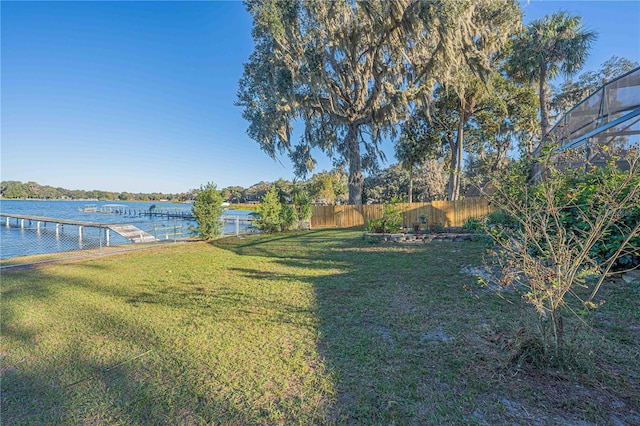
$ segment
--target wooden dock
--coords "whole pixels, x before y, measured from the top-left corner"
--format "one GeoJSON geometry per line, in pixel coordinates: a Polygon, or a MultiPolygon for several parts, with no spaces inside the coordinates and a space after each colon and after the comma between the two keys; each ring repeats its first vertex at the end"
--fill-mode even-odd
{"type": "MultiPolygon", "coordinates": [[[[136,217],[144,217],[168,219],[178,219],[190,221],[197,221],[192,210],[187,210],[179,208],[159,208],[139,209],[133,208],[123,205],[111,205],[111,208],[99,207],[95,207],[96,211],[86,211],[89,213],[108,213],[121,214],[125,216],[136,217]]],[[[229,223],[251,224],[256,219],[247,215],[224,214],[219,218],[223,221],[229,223]]]]}
{"type": "Polygon", "coordinates": [[[39,229],[41,223],[52,223],[56,224],[56,232],[61,225],[65,225],[78,226],[79,237],[82,238],[82,229],[85,227],[91,227],[105,229],[107,246],[109,243],[109,231],[112,231],[121,236],[134,243],[154,242],[158,240],[152,235],[132,225],[126,224],[111,224],[72,220],[61,219],[27,215],[13,214],[9,214],[0,212],[0,216],[5,218],[6,226],[10,226],[10,220],[15,218],[20,228],[24,228],[25,221],[31,223],[36,222],[36,229],[39,229]]]}
{"type": "Polygon", "coordinates": [[[154,236],[132,225],[123,224],[115,225],[106,225],[107,228],[122,236],[130,241],[135,243],[154,242],[158,241],[154,236]]]}
{"type": "Polygon", "coordinates": [[[88,205],[78,209],[82,213],[88,213],[92,214],[96,213],[109,214],[118,214],[131,217],[147,217],[170,218],[174,218],[188,220],[195,220],[192,210],[188,210],[181,208],[160,208],[140,209],[133,206],[114,204],[100,206],[96,205],[88,205]]]}
{"type": "Polygon", "coordinates": [[[150,210],[152,211],[146,210],[139,210],[134,212],[139,216],[157,217],[166,218],[175,218],[187,220],[196,220],[192,212],[188,211],[172,211],[150,210]]]}

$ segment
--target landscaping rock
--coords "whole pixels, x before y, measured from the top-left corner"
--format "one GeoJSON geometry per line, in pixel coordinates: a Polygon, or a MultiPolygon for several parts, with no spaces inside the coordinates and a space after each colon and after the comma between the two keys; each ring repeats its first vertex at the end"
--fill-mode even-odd
{"type": "Polygon", "coordinates": [[[364,240],[375,241],[387,241],[403,243],[428,242],[434,241],[439,242],[455,242],[472,241],[475,234],[467,233],[444,233],[422,234],[417,234],[401,233],[395,234],[373,233],[364,233],[364,240]]]}

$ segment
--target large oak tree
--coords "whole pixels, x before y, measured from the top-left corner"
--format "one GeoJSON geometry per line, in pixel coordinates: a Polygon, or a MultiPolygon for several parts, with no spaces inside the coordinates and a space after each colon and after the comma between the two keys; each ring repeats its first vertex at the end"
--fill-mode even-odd
{"type": "Polygon", "coordinates": [[[296,167],[296,174],[303,175],[314,167],[312,151],[315,147],[347,167],[349,175],[349,204],[362,203],[363,170],[372,170],[384,156],[379,146],[385,136],[394,137],[398,124],[407,116],[410,108],[427,104],[436,82],[451,83],[460,72],[478,74],[488,69],[488,56],[499,48],[509,35],[503,25],[519,18],[517,3],[513,0],[449,1],[405,0],[372,1],[250,0],[245,3],[253,19],[254,51],[246,64],[239,88],[237,105],[244,107],[243,116],[249,123],[248,133],[271,158],[282,152],[288,152],[296,167]],[[291,141],[295,122],[302,122],[304,129],[298,142],[291,141]]]}

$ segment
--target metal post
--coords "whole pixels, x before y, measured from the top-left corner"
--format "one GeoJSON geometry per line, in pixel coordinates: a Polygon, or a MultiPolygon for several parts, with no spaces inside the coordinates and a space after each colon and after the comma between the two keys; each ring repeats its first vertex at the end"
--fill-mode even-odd
{"type": "Polygon", "coordinates": [[[10,226],[10,218],[8,217],[6,217],[6,227],[9,228],[10,226]]]}
{"type": "Polygon", "coordinates": [[[239,235],[240,223],[240,218],[238,214],[235,219],[235,221],[236,237],[240,236],[239,235]]]}
{"type": "Polygon", "coordinates": [[[20,228],[24,228],[24,219],[21,219],[20,222],[20,228]]]}
{"type": "Polygon", "coordinates": [[[109,246],[110,244],[110,231],[107,227],[105,230],[106,238],[106,246],[109,246]]]}

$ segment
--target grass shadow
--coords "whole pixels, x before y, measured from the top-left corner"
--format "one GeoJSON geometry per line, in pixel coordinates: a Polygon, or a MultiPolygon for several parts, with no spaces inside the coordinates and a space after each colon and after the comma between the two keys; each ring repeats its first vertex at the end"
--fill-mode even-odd
{"type": "Polygon", "coordinates": [[[640,321],[638,305],[630,302],[638,287],[619,288],[609,296],[626,301],[618,310],[602,311],[606,341],[621,339],[607,366],[614,375],[596,386],[581,377],[538,377],[507,365],[509,344],[521,320],[515,299],[499,299],[480,288],[475,278],[461,272],[462,265],[479,264],[485,246],[481,243],[371,244],[357,231],[316,230],[290,234],[227,239],[162,248],[90,261],[3,274],[2,424],[82,423],[133,424],[482,424],[524,423],[557,424],[635,422],[638,405],[639,367],[619,368],[640,343],[639,336],[626,326],[640,321]]]}
{"type": "MultiPolygon", "coordinates": [[[[226,241],[218,245],[237,254],[274,259],[282,268],[277,275],[258,268],[235,269],[251,280],[301,280],[313,287],[317,305],[315,315],[319,321],[319,348],[335,380],[336,396],[330,419],[338,424],[475,424],[540,421],[544,424],[593,423],[638,420],[638,405],[632,385],[625,385],[625,391],[616,388],[615,380],[607,380],[606,391],[600,389],[604,375],[593,370],[572,379],[542,372],[531,374],[509,365],[509,357],[524,321],[516,294],[507,294],[500,298],[480,286],[476,278],[460,271],[464,265],[480,264],[485,243],[430,243],[411,246],[367,243],[358,232],[322,230],[303,235],[265,238],[258,242],[226,241]],[[589,390],[575,392],[575,382],[589,390]],[[539,394],[550,395],[541,401],[539,394]],[[598,407],[597,400],[607,402],[598,407]]],[[[623,347],[617,362],[632,355],[634,345],[640,342],[625,329],[620,332],[629,346],[623,347]]],[[[628,380],[638,384],[636,373],[626,369],[616,369],[628,380]]],[[[640,318],[640,312],[636,309],[630,316],[640,318]]]]}

